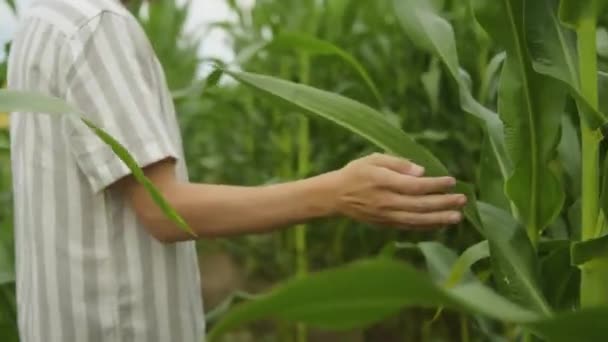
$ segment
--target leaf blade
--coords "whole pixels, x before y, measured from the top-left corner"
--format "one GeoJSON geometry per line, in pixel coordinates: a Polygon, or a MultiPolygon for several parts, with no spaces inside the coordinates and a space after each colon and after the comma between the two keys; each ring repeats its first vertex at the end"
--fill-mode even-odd
{"type": "Polygon", "coordinates": [[[406,264],[385,258],[360,261],[342,268],[322,272],[288,282],[255,301],[249,302],[236,307],[213,328],[208,336],[211,342],[227,331],[235,327],[261,318],[272,317],[301,322],[324,328],[340,330],[369,325],[399,311],[403,307],[413,306],[462,308],[467,311],[486,314],[492,317],[524,321],[537,319],[541,316],[521,308],[507,301],[488,288],[478,284],[469,284],[445,290],[406,264]],[[391,282],[378,282],[377,279],[391,279],[391,282]],[[471,299],[475,297],[484,299],[477,301],[471,299]]]}
{"type": "Polygon", "coordinates": [[[507,0],[493,1],[473,0],[474,8],[477,18],[488,33],[499,45],[505,48],[507,55],[503,69],[500,86],[499,112],[505,125],[505,142],[509,156],[513,163],[514,169],[506,184],[507,194],[515,206],[528,231],[531,241],[536,241],[539,233],[554,220],[563,205],[565,198],[563,187],[556,174],[549,166],[557,147],[560,119],[565,103],[565,88],[553,79],[537,73],[532,69],[531,58],[527,51],[523,22],[525,6],[523,0],[507,0]]]}

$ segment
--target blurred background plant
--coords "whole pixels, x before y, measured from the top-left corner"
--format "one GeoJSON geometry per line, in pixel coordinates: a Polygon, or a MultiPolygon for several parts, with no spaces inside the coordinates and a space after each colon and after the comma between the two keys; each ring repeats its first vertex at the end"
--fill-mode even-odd
{"type": "MultiPolygon", "coordinates": [[[[415,47],[403,33],[388,1],[326,0],[257,0],[250,6],[240,6],[237,0],[225,0],[234,14],[234,20],[218,21],[201,31],[186,33],[184,27],[190,6],[174,0],[159,0],[148,6],[132,6],[146,31],[165,69],[182,127],[186,154],[192,180],[204,182],[251,185],[286,181],[340,168],[352,159],[376,151],[361,139],[330,123],[305,117],[292,108],[260,96],[248,89],[229,81],[207,88],[202,70],[213,63],[296,81],[341,94],[380,109],[390,120],[432,151],[458,179],[474,182],[495,169],[477,166],[485,144],[480,128],[460,107],[457,89],[437,59],[415,47]],[[200,58],[197,51],[211,30],[221,30],[229,36],[228,44],[236,56],[233,61],[200,58]]],[[[211,325],[232,302],[251,293],[258,293],[291,277],[375,255],[394,246],[395,241],[437,240],[459,252],[478,241],[478,233],[467,224],[433,233],[408,233],[374,228],[337,218],[318,221],[273,234],[199,242],[199,249],[207,316],[211,325]]],[[[269,322],[259,323],[225,336],[250,341],[346,340],[351,341],[472,341],[499,340],[513,332],[511,328],[480,318],[448,313],[435,316],[435,311],[418,309],[407,311],[370,328],[337,336],[284,323],[269,322]]],[[[477,99],[490,107],[495,103],[497,73],[501,59],[489,41],[473,23],[471,10],[464,0],[433,0],[455,27],[459,57],[477,99]]],[[[15,325],[9,164],[7,122],[0,113],[0,336],[2,341],[14,341],[16,337],[2,334],[13,332],[15,325]]],[[[424,260],[415,248],[399,250],[400,255],[419,266],[424,260]]],[[[6,61],[0,61],[0,84],[5,84],[6,61]]],[[[488,264],[482,263],[475,267],[482,275],[488,264]]],[[[486,200],[497,203],[503,199],[488,195],[486,200]]]]}

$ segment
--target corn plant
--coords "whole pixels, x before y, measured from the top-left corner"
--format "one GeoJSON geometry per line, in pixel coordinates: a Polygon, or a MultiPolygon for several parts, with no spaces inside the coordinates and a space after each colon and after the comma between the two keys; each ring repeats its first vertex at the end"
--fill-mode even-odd
{"type": "MultiPolygon", "coordinates": [[[[271,317],[282,320],[302,322],[328,329],[346,329],[369,325],[410,306],[446,308],[483,316],[522,327],[526,338],[531,341],[535,336],[551,341],[604,341],[605,334],[602,324],[608,317],[608,260],[606,256],[608,191],[608,163],[600,147],[608,120],[599,100],[599,90],[605,86],[605,75],[598,68],[596,48],[597,19],[605,6],[605,1],[531,0],[467,1],[467,7],[477,19],[471,24],[499,48],[493,65],[500,68],[497,102],[485,105],[485,95],[473,94],[470,80],[459,64],[454,28],[441,14],[440,6],[426,0],[393,0],[393,7],[404,33],[421,49],[436,57],[458,91],[462,109],[476,119],[487,137],[479,167],[496,171],[481,172],[478,187],[497,182],[501,186],[473,191],[469,184],[459,183],[457,191],[466,193],[471,198],[464,214],[485,239],[458,255],[441,244],[430,242],[417,245],[426,259],[431,278],[391,256],[391,252],[341,268],[325,271],[288,282],[260,298],[237,306],[212,328],[209,338],[213,340],[229,329],[256,319],[271,317]],[[474,263],[489,256],[492,266],[492,281],[485,281],[473,272],[474,263]],[[563,235],[557,233],[563,225],[569,227],[563,235]],[[574,115],[579,124],[573,124],[570,114],[574,115]],[[567,199],[566,193],[573,194],[574,199],[567,199]]],[[[242,83],[310,114],[327,119],[366,139],[382,150],[411,159],[425,166],[430,177],[449,173],[441,162],[377,110],[337,94],[271,77],[226,69],[226,73],[242,83]]]]}

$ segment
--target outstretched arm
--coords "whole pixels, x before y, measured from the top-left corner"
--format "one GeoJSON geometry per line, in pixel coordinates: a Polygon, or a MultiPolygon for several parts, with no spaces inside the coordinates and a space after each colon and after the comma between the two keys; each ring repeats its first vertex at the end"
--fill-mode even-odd
{"type": "MultiPolygon", "coordinates": [[[[302,180],[280,184],[255,187],[248,187],[187,183],[179,182],[175,176],[175,166],[173,160],[165,160],[145,168],[144,172],[200,237],[217,237],[266,232],[282,227],[316,218],[338,215],[345,215],[361,221],[409,229],[422,229],[458,223],[462,217],[459,210],[466,202],[466,196],[458,194],[447,194],[456,181],[450,177],[424,178],[422,168],[406,160],[382,154],[375,154],[354,161],[339,170],[302,180]]],[[[138,217],[150,234],[160,241],[168,243],[191,239],[190,235],[177,228],[156,205],[145,189],[130,176],[112,186],[127,196],[138,217]]]]}

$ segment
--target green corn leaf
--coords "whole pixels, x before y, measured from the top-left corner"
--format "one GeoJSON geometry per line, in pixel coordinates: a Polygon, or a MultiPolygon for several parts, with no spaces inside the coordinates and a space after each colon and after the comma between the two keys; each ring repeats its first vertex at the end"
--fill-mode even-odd
{"type": "MultiPolygon", "coordinates": [[[[571,265],[570,250],[570,245],[568,244],[551,249],[541,260],[541,272],[544,292],[548,301],[555,310],[568,310],[578,305],[580,282],[579,269],[571,265]]],[[[564,241],[560,241],[560,244],[564,241]]]]}
{"type": "Polygon", "coordinates": [[[565,198],[563,187],[554,171],[550,169],[549,164],[554,156],[558,141],[560,120],[565,105],[566,89],[558,82],[553,79],[536,73],[532,68],[531,58],[524,40],[524,0],[499,0],[495,1],[473,0],[473,6],[477,18],[483,27],[496,42],[505,48],[507,55],[503,68],[499,93],[499,112],[505,125],[505,143],[514,169],[506,184],[506,192],[517,209],[517,213],[523,222],[532,241],[535,242],[540,232],[552,222],[562,208],[565,198]]]}
{"type": "Polygon", "coordinates": [[[438,307],[443,306],[468,312],[477,313],[505,321],[533,321],[542,317],[507,301],[483,285],[476,283],[461,285],[448,289],[439,286],[409,265],[386,258],[378,258],[359,262],[337,269],[322,272],[288,282],[256,300],[245,303],[236,307],[220,320],[211,330],[208,337],[211,342],[216,341],[223,333],[238,326],[264,318],[271,318],[301,322],[321,328],[336,330],[367,326],[398,312],[403,308],[411,306],[438,307]],[[379,281],[383,279],[391,281],[379,281]]]}
{"type": "Polygon", "coordinates": [[[525,8],[526,16],[525,27],[527,44],[532,60],[534,71],[561,81],[563,85],[567,87],[578,103],[580,108],[579,113],[592,129],[597,129],[608,122],[606,115],[595,109],[582,94],[579,82],[578,58],[576,47],[576,33],[562,26],[558,17],[559,0],[539,0],[535,1],[526,1],[525,8]]]}
{"type": "MultiPolygon", "coordinates": [[[[488,136],[496,157],[499,163],[503,177],[510,176],[509,168],[505,166],[508,162],[508,158],[503,154],[498,152],[502,143],[502,125],[495,114],[486,109],[473,99],[465,83],[460,77],[456,48],[453,31],[449,23],[439,16],[433,7],[428,2],[420,0],[411,0],[405,1],[395,0],[394,5],[402,26],[413,41],[423,48],[440,57],[453,77],[459,84],[461,104],[465,110],[477,116],[486,123],[488,130],[488,136]]],[[[501,267],[502,279],[509,279],[518,284],[523,284],[508,293],[513,297],[537,310],[548,312],[548,308],[539,289],[538,282],[533,273],[517,270],[519,266],[536,263],[533,251],[524,262],[514,262],[513,255],[517,254],[518,250],[498,240],[511,237],[508,233],[514,234],[513,232],[497,231],[495,225],[499,225],[498,220],[484,225],[484,234],[491,243],[492,257],[501,267]]],[[[563,193],[556,197],[557,205],[552,206],[551,216],[556,216],[564,197],[563,193]]],[[[528,177],[528,174],[520,174],[516,180],[523,180],[528,177]]],[[[535,200],[538,204],[541,200],[539,196],[535,194],[535,200]]],[[[518,205],[523,206],[523,200],[518,205]]],[[[554,130],[557,134],[557,125],[554,130]]],[[[513,228],[519,228],[516,224],[513,228]]],[[[525,147],[528,152],[529,147],[525,147]]]]}
{"type": "MultiPolygon", "coordinates": [[[[371,108],[347,98],[307,86],[270,77],[243,72],[224,71],[238,80],[257,89],[281,99],[306,111],[334,122],[358,134],[386,151],[408,158],[427,168],[427,174],[434,176],[446,175],[446,170],[436,158],[420,145],[415,144],[409,136],[386,120],[382,115],[371,108]]],[[[518,225],[509,223],[513,221],[508,214],[487,209],[488,220],[481,225],[475,202],[470,201],[465,209],[466,216],[491,242],[493,258],[499,261],[504,270],[501,278],[522,286],[513,287],[512,296],[541,312],[550,312],[539,290],[538,282],[533,272],[536,259],[529,241],[523,231],[517,231],[518,225]],[[501,230],[504,219],[509,226],[501,230]],[[522,251],[531,251],[519,255],[522,251]],[[516,243],[522,245],[516,247],[516,243]]],[[[458,190],[474,198],[472,190],[466,184],[460,183],[458,190]]]]}
{"type": "Polygon", "coordinates": [[[452,266],[457,260],[458,256],[455,252],[439,242],[430,241],[428,242],[421,242],[417,244],[418,247],[424,256],[426,261],[428,271],[432,279],[437,283],[441,283],[445,281],[449,273],[452,266]]]}
{"type": "Polygon", "coordinates": [[[160,192],[144,174],[143,170],[138,166],[136,161],[120,142],[117,141],[105,131],[87,119],[80,111],[61,99],[36,93],[7,90],[0,90],[0,111],[11,112],[40,113],[52,115],[61,115],[73,120],[81,120],[105,143],[106,143],[131,171],[136,180],[144,186],[155,202],[162,210],[166,216],[172,220],[179,228],[193,235],[194,233],[185,221],[167,201],[160,192]]]}
{"type": "Polygon", "coordinates": [[[464,251],[452,266],[448,276],[445,282],[445,287],[452,287],[460,283],[466,279],[473,279],[472,275],[470,271],[471,267],[478,262],[486,258],[490,257],[490,251],[488,241],[485,240],[471,246],[464,251]]]}
{"type": "Polygon", "coordinates": [[[564,169],[568,177],[568,184],[571,194],[576,197],[579,197],[581,193],[581,149],[579,138],[574,124],[568,115],[563,115],[561,125],[562,129],[560,142],[558,146],[558,153],[564,169]]]}
{"type": "Polygon", "coordinates": [[[478,100],[482,103],[488,103],[490,100],[489,96],[492,94],[493,89],[491,89],[495,80],[499,78],[500,72],[506,56],[504,52],[501,52],[492,57],[485,69],[485,73],[480,86],[480,95],[478,100]]]}
{"type": "MultiPolygon", "coordinates": [[[[432,279],[437,283],[441,283],[448,287],[452,287],[464,281],[472,281],[475,279],[470,269],[477,262],[490,256],[489,245],[487,239],[469,247],[460,257],[452,250],[440,243],[432,241],[428,242],[415,243],[403,242],[390,244],[396,248],[406,249],[419,249],[425,257],[427,268],[432,279]]],[[[394,253],[386,253],[385,256],[394,256],[394,253]]]]}
{"type": "Polygon", "coordinates": [[[589,261],[595,259],[604,258],[608,257],[608,235],[604,235],[604,236],[594,239],[576,242],[572,243],[570,252],[572,265],[582,265],[589,261]]]}
{"type": "Polygon", "coordinates": [[[511,168],[509,160],[505,151],[503,127],[497,114],[486,108],[474,99],[460,69],[453,27],[437,13],[436,7],[426,0],[394,0],[393,5],[397,16],[404,31],[416,45],[438,57],[446,67],[451,77],[458,85],[461,106],[463,110],[476,117],[482,121],[488,134],[492,150],[496,157],[503,179],[508,176],[511,168]]]}
{"type": "Polygon", "coordinates": [[[502,321],[516,323],[551,342],[602,341],[605,337],[604,321],[608,320],[608,308],[604,307],[547,316],[534,313],[508,301],[480,283],[468,283],[449,288],[438,285],[407,264],[386,258],[378,258],[357,262],[340,268],[324,271],[289,281],[255,300],[238,305],[226,314],[209,332],[208,341],[215,342],[229,330],[257,320],[269,318],[292,322],[300,322],[320,328],[334,330],[345,330],[368,326],[398,312],[405,307],[444,307],[468,313],[481,315],[502,321]]]}
{"type": "MultiPolygon", "coordinates": [[[[423,242],[415,244],[425,257],[427,268],[432,280],[438,284],[443,284],[447,288],[452,287],[463,278],[466,277],[468,281],[472,281],[475,279],[470,271],[470,265],[457,265],[460,260],[455,252],[441,243],[432,241],[430,242],[423,242]],[[462,273],[455,276],[459,277],[453,284],[449,284],[449,277],[453,275],[454,267],[466,267],[466,269],[461,269],[462,273]]],[[[433,319],[428,323],[430,324],[442,314],[444,307],[439,307],[436,312],[433,319]]]]}
{"type": "MultiPolygon", "coordinates": [[[[385,151],[411,160],[425,167],[427,176],[444,176],[449,173],[439,160],[400,129],[387,120],[385,116],[368,106],[342,96],[308,86],[287,81],[267,76],[244,72],[225,70],[223,71],[243,83],[312,114],[319,116],[346,128],[364,138],[385,151]]],[[[472,187],[460,181],[455,188],[455,191],[465,194],[470,198],[464,213],[480,232],[482,228],[475,206],[475,197],[472,187]]]]}
{"type": "Polygon", "coordinates": [[[511,210],[511,204],[505,193],[504,184],[504,180],[495,157],[495,154],[492,150],[491,142],[488,136],[485,134],[481,147],[478,168],[476,185],[479,192],[479,199],[483,201],[504,209],[507,210],[511,210]]]}
{"type": "Polygon", "coordinates": [[[268,76],[245,72],[239,72],[228,70],[223,71],[245,84],[318,116],[322,117],[348,129],[367,139],[382,149],[400,156],[405,156],[409,159],[426,167],[426,171],[429,176],[446,176],[448,172],[441,162],[427,150],[416,143],[405,133],[386,119],[384,115],[368,106],[342,96],[301,84],[291,82],[268,76]]]}
{"type": "Polygon", "coordinates": [[[484,226],[485,235],[488,240],[491,253],[491,258],[493,265],[494,279],[499,288],[508,298],[514,302],[539,312],[550,313],[550,309],[541,290],[539,275],[539,267],[536,253],[520,224],[507,212],[503,210],[482,202],[478,202],[477,207],[484,226]]]}

